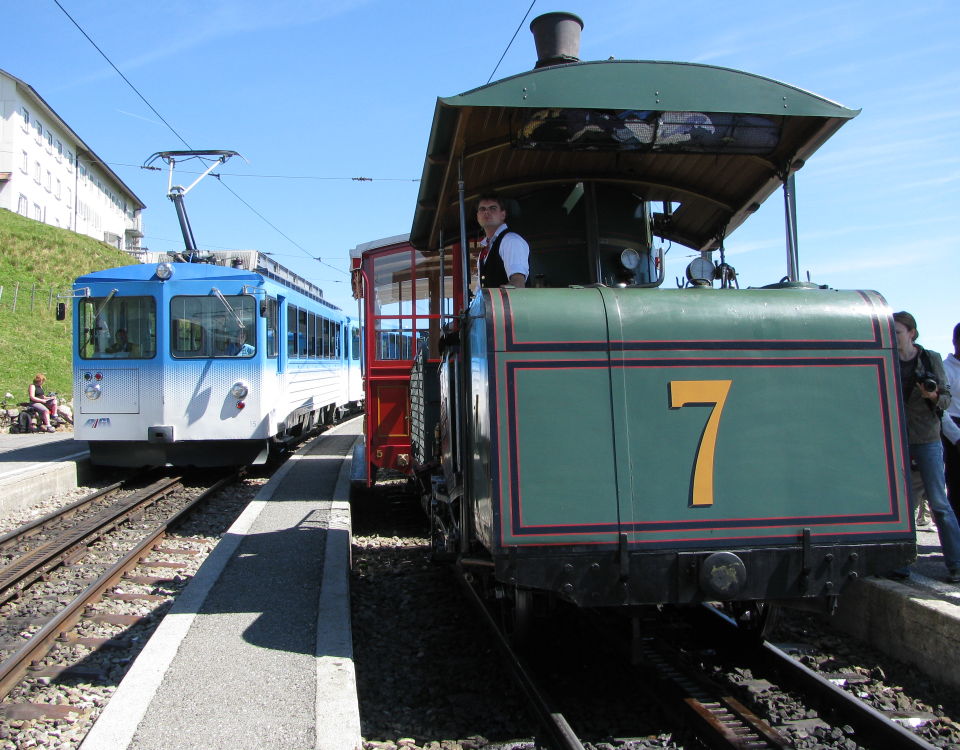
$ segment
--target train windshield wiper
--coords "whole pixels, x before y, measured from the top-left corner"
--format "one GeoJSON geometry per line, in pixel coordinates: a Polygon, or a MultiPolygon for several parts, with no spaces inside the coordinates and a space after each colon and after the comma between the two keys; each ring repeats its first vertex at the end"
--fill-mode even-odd
{"type": "Polygon", "coordinates": [[[212,287],[211,290],[230,313],[233,315],[237,322],[239,328],[244,329],[245,325],[240,317],[231,306],[225,297],[216,287],[212,287]]]}

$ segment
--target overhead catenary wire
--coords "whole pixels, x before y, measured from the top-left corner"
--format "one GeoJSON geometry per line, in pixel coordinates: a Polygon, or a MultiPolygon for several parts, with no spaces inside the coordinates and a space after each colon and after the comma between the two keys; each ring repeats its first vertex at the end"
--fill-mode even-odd
{"type": "Polygon", "coordinates": [[[173,127],[150,103],[142,94],[117,67],[103,51],[69,13],[58,0],[54,0],[55,3],[65,15],[117,73],[147,106],[180,141],[189,148],[191,148],[187,142],[173,127]]]}
{"type": "MultiPolygon", "coordinates": [[[[392,181],[397,182],[419,182],[421,178],[398,177],[335,176],[309,175],[250,174],[234,173],[219,171],[211,176],[225,177],[271,179],[304,180],[333,181],[376,182],[392,181]]],[[[96,163],[111,167],[127,167],[143,169],[149,171],[160,171],[161,167],[124,163],[99,161],[90,163],[96,163]]],[[[188,170],[178,170],[183,174],[199,174],[201,173],[188,170]]]]}
{"type": "Polygon", "coordinates": [[[529,7],[506,47],[504,51],[490,75],[487,82],[489,84],[506,55],[529,14],[535,4],[536,0],[532,0],[532,1],[529,7]]]}
{"type": "MultiPolygon", "coordinates": [[[[56,5],[107,62],[122,79],[171,132],[189,149],[194,150],[190,144],[159,112],[120,70],[90,36],[69,13],[58,0],[53,0],[56,5]]],[[[306,255],[307,257],[346,275],[350,273],[324,262],[308,251],[282,231],[265,217],[224,182],[216,175],[221,185],[225,188],[238,200],[269,226],[306,255]]],[[[351,178],[369,182],[369,178],[351,178]]]]}

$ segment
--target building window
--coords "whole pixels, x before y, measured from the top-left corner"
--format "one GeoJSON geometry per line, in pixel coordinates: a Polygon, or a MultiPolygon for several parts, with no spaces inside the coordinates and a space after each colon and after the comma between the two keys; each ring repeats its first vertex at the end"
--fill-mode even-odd
{"type": "Polygon", "coordinates": [[[21,112],[23,120],[22,126],[24,131],[27,132],[29,131],[30,119],[30,114],[28,109],[24,106],[25,107],[21,107],[21,112]]]}
{"type": "Polygon", "coordinates": [[[34,206],[34,219],[38,221],[42,221],[42,210],[40,205],[35,203],[34,206]]]}
{"type": "Polygon", "coordinates": [[[48,130],[46,131],[47,149],[48,153],[51,153],[53,149],[53,134],[48,130]]]}
{"type": "Polygon", "coordinates": [[[70,206],[72,207],[72,192],[71,188],[67,187],[66,190],[66,203],[70,206]]]}
{"type": "Polygon", "coordinates": [[[34,167],[34,181],[38,184],[40,184],[41,178],[41,167],[39,161],[36,161],[34,167]]]}
{"type": "Polygon", "coordinates": [[[67,163],[68,172],[72,172],[73,168],[73,164],[74,156],[72,151],[68,150],[66,151],[67,163]]]}
{"type": "Polygon", "coordinates": [[[35,118],[34,123],[35,135],[38,142],[42,142],[43,132],[43,128],[41,122],[35,118]]]}
{"type": "Polygon", "coordinates": [[[55,189],[54,193],[56,198],[59,200],[61,199],[61,182],[58,178],[55,183],[55,189]]]}
{"type": "Polygon", "coordinates": [[[26,217],[28,216],[28,200],[26,196],[20,193],[18,201],[18,213],[26,217]]]}
{"type": "Polygon", "coordinates": [[[57,160],[60,161],[63,155],[63,146],[61,141],[57,139],[56,144],[57,160]]]}
{"type": "Polygon", "coordinates": [[[44,186],[47,191],[50,192],[52,188],[52,175],[50,170],[46,170],[46,174],[44,186]]]}
{"type": "Polygon", "coordinates": [[[22,153],[22,157],[21,170],[24,174],[28,174],[29,172],[28,154],[25,149],[22,153]]]}

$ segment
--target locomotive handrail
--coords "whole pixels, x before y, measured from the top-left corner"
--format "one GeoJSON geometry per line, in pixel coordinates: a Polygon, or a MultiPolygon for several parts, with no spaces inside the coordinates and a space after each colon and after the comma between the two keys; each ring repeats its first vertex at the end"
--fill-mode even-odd
{"type": "Polygon", "coordinates": [[[80,288],[57,294],[58,299],[71,299],[84,298],[92,296],[90,287],[83,287],[80,288]]]}

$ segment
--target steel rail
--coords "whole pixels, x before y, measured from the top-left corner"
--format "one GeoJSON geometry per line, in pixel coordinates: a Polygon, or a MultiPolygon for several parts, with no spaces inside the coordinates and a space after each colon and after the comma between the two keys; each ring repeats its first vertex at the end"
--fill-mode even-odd
{"type": "Polygon", "coordinates": [[[856,741],[860,744],[874,745],[889,750],[935,750],[936,746],[928,742],[921,737],[807,667],[770,643],[764,642],[757,657],[765,667],[782,675],[792,684],[807,693],[814,693],[824,704],[824,711],[840,717],[854,728],[856,741]]]}
{"type": "Polygon", "coordinates": [[[13,688],[21,682],[33,662],[43,658],[55,641],[70,630],[83,618],[86,607],[103,595],[106,590],[120,582],[125,573],[141,564],[141,558],[167,534],[169,527],[191,511],[194,507],[235,477],[238,473],[231,473],[220,480],[156,527],[147,537],[76,597],[57,615],[48,622],[17,651],[0,664],[0,700],[5,699],[13,688]]]}
{"type": "Polygon", "coordinates": [[[0,570],[0,603],[8,601],[16,595],[15,587],[34,581],[82,546],[87,545],[145,506],[151,504],[182,485],[180,476],[159,480],[98,513],[77,526],[36,547],[15,559],[0,570]]]}
{"type": "Polygon", "coordinates": [[[497,645],[507,660],[517,683],[527,698],[537,720],[546,734],[550,746],[556,750],[584,750],[584,746],[563,715],[554,709],[544,694],[536,685],[529,673],[470,581],[467,573],[457,567],[457,576],[469,595],[470,600],[478,609],[484,622],[493,634],[497,645]]]}
{"type": "MultiPolygon", "coordinates": [[[[935,750],[935,746],[908,729],[801,663],[771,643],[764,641],[753,645],[752,649],[738,650],[738,657],[745,658],[763,670],[777,674],[789,686],[803,693],[805,698],[819,703],[818,710],[834,722],[849,724],[855,731],[854,740],[861,745],[882,747],[886,750],[935,750]]],[[[713,607],[706,606],[703,611],[714,619],[710,626],[726,628],[728,637],[736,639],[737,626],[727,615],[713,607]]]]}
{"type": "Polygon", "coordinates": [[[0,537],[0,550],[11,545],[19,540],[27,537],[44,526],[78,511],[90,504],[99,498],[109,494],[122,486],[124,482],[120,481],[89,494],[68,505],[53,511],[40,518],[36,519],[8,532],[0,537]]]}

